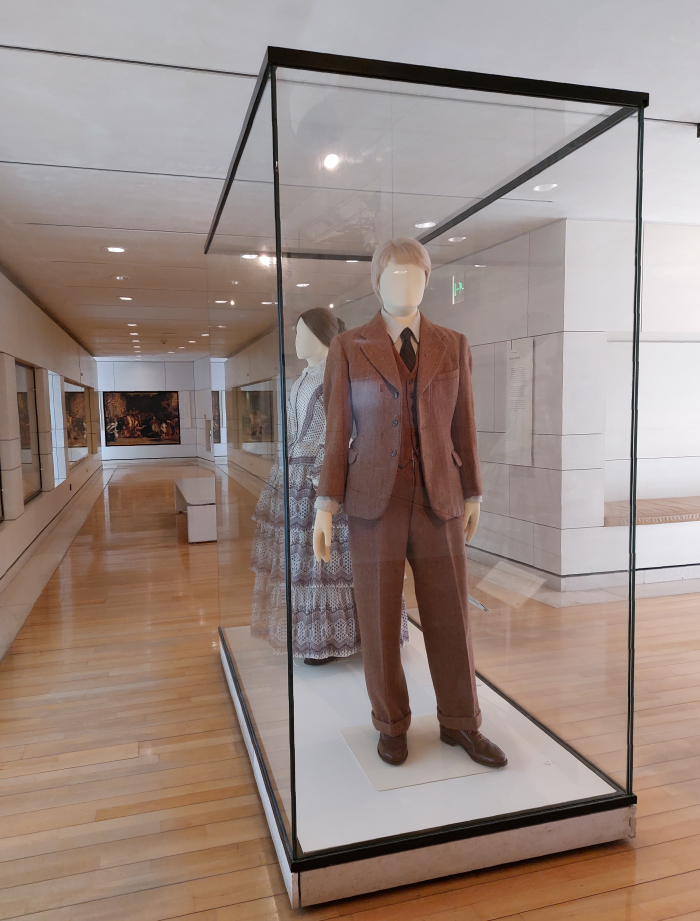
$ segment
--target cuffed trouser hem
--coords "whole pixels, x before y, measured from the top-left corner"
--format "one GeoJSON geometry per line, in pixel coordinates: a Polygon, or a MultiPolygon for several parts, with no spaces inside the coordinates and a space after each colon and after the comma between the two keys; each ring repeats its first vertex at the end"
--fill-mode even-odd
{"type": "Polygon", "coordinates": [[[449,729],[472,732],[479,730],[482,723],[482,716],[480,711],[473,717],[448,717],[442,714],[438,709],[437,715],[440,725],[449,729]]]}
{"type": "Polygon", "coordinates": [[[398,722],[391,723],[379,720],[375,716],[372,711],[372,721],[374,728],[381,732],[393,737],[403,734],[408,730],[411,720],[411,715],[410,713],[398,722]]]}

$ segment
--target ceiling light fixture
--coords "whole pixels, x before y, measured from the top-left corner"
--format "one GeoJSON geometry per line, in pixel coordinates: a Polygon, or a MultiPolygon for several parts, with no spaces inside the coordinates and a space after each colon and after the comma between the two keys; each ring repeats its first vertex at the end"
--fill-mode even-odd
{"type": "Polygon", "coordinates": [[[537,185],[532,189],[537,192],[547,192],[552,190],[559,186],[557,183],[546,183],[537,185]]]}
{"type": "Polygon", "coordinates": [[[215,303],[218,304],[224,304],[228,302],[225,300],[216,300],[215,303]]]}
{"type": "Polygon", "coordinates": [[[227,328],[223,325],[220,325],[218,326],[216,327],[220,329],[224,329],[227,328]]]}
{"type": "Polygon", "coordinates": [[[141,341],[138,339],[135,340],[133,340],[135,347],[140,347],[137,345],[135,345],[141,341]]]}
{"type": "Polygon", "coordinates": [[[273,302],[261,302],[262,305],[272,305],[273,302]]]}
{"type": "Polygon", "coordinates": [[[309,283],[297,283],[296,286],[302,288],[308,287],[309,285],[309,283]]]}
{"type": "Polygon", "coordinates": [[[475,264],[474,267],[476,268],[480,268],[487,267],[483,264],[475,264]]]}
{"type": "Polygon", "coordinates": [[[454,243],[458,243],[462,242],[467,238],[464,236],[455,236],[457,237],[452,237],[448,238],[448,242],[454,243]]]}
{"type": "Polygon", "coordinates": [[[232,280],[227,283],[229,283],[235,285],[237,285],[239,282],[236,280],[232,280]]]}
{"type": "Polygon", "coordinates": [[[329,309],[333,309],[334,308],[334,304],[332,303],[330,304],[329,305],[329,309]]]}
{"type": "Polygon", "coordinates": [[[414,224],[414,227],[418,229],[427,229],[435,227],[438,223],[434,221],[419,221],[414,224]]]}
{"type": "Polygon", "coordinates": [[[117,246],[104,246],[103,249],[111,253],[121,253],[125,252],[125,248],[117,246]]]}
{"type": "Polygon", "coordinates": [[[135,327],[138,325],[135,323],[127,323],[127,326],[130,327],[135,327]]]}
{"type": "Polygon", "coordinates": [[[276,257],[267,255],[268,254],[263,254],[258,257],[261,264],[268,268],[271,265],[276,264],[276,257]]]}
{"type": "Polygon", "coordinates": [[[179,347],[177,348],[179,349],[185,349],[185,346],[181,346],[179,347]]]}
{"type": "Polygon", "coordinates": [[[120,298],[119,299],[123,301],[130,301],[133,299],[130,297],[120,296],[120,298]]]}
{"type": "Polygon", "coordinates": [[[134,332],[130,333],[130,336],[138,336],[138,333],[137,332],[134,332]]]}
{"type": "Polygon", "coordinates": [[[115,275],[117,276],[112,276],[110,277],[114,280],[122,281],[129,280],[130,276],[119,275],[115,275]]]}
{"type": "Polygon", "coordinates": [[[347,261],[346,259],[346,263],[350,264],[359,262],[359,260],[355,259],[348,259],[347,261]]]}
{"type": "Polygon", "coordinates": [[[249,260],[258,258],[258,254],[242,254],[242,258],[244,259],[248,259],[249,260]]]}
{"type": "Polygon", "coordinates": [[[231,306],[235,306],[235,301],[233,300],[231,300],[230,303],[231,306]]]}
{"type": "Polygon", "coordinates": [[[173,351],[168,351],[168,354],[175,354],[175,352],[173,351]]]}
{"type": "Polygon", "coordinates": [[[211,334],[206,333],[205,334],[201,334],[202,337],[207,337],[211,334]]]}
{"type": "Polygon", "coordinates": [[[196,342],[196,340],[188,340],[188,343],[193,344],[197,343],[196,342]]]}
{"type": "Polygon", "coordinates": [[[340,157],[334,153],[330,153],[324,158],[323,165],[326,169],[331,171],[336,169],[340,163],[340,157]]]}

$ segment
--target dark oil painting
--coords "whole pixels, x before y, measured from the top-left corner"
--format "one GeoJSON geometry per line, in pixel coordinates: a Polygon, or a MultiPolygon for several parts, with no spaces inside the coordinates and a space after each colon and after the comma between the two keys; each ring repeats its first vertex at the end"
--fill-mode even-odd
{"type": "Polygon", "coordinates": [[[216,445],[221,443],[221,415],[220,392],[215,390],[212,393],[212,423],[213,441],[216,445]]]}
{"type": "Polygon", "coordinates": [[[20,446],[21,450],[28,450],[32,448],[31,439],[31,432],[28,393],[18,391],[17,396],[19,420],[20,438],[20,446]]]}
{"type": "Polygon", "coordinates": [[[164,445],[180,445],[180,420],[178,398],[178,392],[104,392],[105,440],[107,446],[130,446],[159,444],[164,445]]]}
{"type": "Polygon", "coordinates": [[[87,447],[86,402],[84,392],[76,391],[65,391],[65,400],[68,448],[87,447]]]}

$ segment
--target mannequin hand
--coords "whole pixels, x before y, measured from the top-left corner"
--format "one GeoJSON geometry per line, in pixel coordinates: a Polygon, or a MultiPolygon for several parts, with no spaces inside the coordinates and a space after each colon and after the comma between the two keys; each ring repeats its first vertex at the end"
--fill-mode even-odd
{"type": "Polygon", "coordinates": [[[477,529],[480,515],[480,510],[481,504],[478,502],[465,502],[463,521],[463,528],[465,535],[466,543],[470,543],[477,529]]]}
{"type": "Polygon", "coordinates": [[[314,556],[317,562],[323,561],[330,562],[330,553],[332,522],[332,513],[328,511],[318,510],[315,517],[313,533],[313,546],[314,556]]]}

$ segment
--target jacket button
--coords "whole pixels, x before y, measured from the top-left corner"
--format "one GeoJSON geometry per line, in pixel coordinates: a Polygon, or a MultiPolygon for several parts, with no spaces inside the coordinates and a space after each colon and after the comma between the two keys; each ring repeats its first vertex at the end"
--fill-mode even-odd
{"type": "Polygon", "coordinates": [[[398,426],[398,420],[393,420],[392,425],[393,426],[395,427],[398,426]]]}
{"type": "Polygon", "coordinates": [[[395,457],[397,454],[398,453],[394,450],[392,450],[391,455],[393,457],[395,457]]]}

